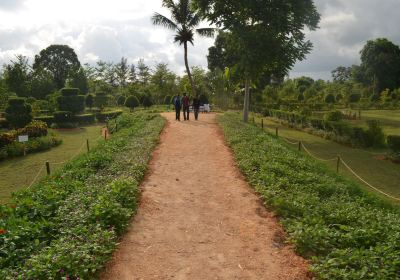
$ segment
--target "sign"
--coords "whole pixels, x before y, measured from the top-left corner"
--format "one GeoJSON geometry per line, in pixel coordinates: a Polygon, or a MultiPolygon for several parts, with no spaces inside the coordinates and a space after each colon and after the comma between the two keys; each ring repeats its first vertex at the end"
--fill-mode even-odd
{"type": "Polygon", "coordinates": [[[18,142],[28,142],[28,137],[29,139],[28,135],[21,135],[19,136],[18,137],[18,142]]]}

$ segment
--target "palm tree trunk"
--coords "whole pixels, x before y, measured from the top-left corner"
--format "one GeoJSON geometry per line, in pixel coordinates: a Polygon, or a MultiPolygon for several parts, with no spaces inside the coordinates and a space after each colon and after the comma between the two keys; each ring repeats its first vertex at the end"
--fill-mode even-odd
{"type": "Polygon", "coordinates": [[[184,58],[186,69],[191,86],[192,90],[192,96],[195,97],[196,95],[196,90],[194,81],[191,74],[188,62],[188,49],[187,42],[184,42],[184,58]]]}
{"type": "Polygon", "coordinates": [[[246,77],[245,84],[245,96],[244,101],[243,118],[244,122],[248,122],[249,109],[250,95],[250,80],[247,78],[246,77]]]}

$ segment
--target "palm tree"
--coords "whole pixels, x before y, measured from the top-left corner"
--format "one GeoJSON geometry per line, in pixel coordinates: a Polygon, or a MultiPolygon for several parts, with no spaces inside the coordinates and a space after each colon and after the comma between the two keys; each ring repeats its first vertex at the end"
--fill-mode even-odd
{"type": "Polygon", "coordinates": [[[172,16],[172,20],[158,13],[155,13],[152,18],[153,24],[163,26],[176,32],[174,39],[174,42],[179,42],[179,44],[184,46],[184,58],[186,69],[192,89],[193,96],[196,96],[196,88],[189,67],[187,54],[188,52],[188,41],[193,45],[195,32],[201,36],[209,37],[213,37],[215,29],[213,28],[195,28],[200,24],[201,20],[200,15],[193,10],[191,0],[180,0],[176,3],[172,0],[162,0],[162,6],[168,8],[172,16]]]}

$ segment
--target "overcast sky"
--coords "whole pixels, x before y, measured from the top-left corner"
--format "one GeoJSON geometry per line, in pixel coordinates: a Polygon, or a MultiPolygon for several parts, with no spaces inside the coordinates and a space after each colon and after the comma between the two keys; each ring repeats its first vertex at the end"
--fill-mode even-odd
{"type": "MultiPolygon", "coordinates": [[[[51,44],[67,44],[74,48],[82,63],[94,63],[99,60],[118,62],[122,56],[127,57],[130,63],[136,63],[139,58],[144,58],[146,64],[153,65],[159,62],[167,62],[170,68],[179,73],[183,73],[184,68],[182,48],[172,42],[172,33],[160,27],[153,27],[149,18],[156,11],[168,16],[168,12],[161,8],[161,0],[0,0],[0,65],[7,63],[17,54],[23,54],[33,59],[34,55],[51,44]]],[[[331,70],[340,65],[348,66],[359,63],[359,51],[367,40],[385,36],[400,45],[399,18],[400,0],[315,0],[322,16],[319,30],[309,33],[308,37],[314,44],[314,48],[305,61],[298,63],[291,73],[292,77],[306,75],[316,78],[329,79],[331,70]]],[[[195,38],[195,46],[189,48],[189,64],[207,67],[206,57],[208,48],[213,44],[213,39],[195,38]]]]}

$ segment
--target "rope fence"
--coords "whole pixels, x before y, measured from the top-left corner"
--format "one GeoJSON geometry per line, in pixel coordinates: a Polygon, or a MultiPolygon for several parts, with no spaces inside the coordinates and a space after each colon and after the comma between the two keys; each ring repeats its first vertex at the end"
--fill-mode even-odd
{"type": "MultiPolygon", "coordinates": [[[[364,179],[351,168],[348,163],[344,161],[340,155],[334,158],[328,159],[324,159],[319,157],[315,155],[306,147],[302,141],[297,141],[294,139],[287,138],[283,137],[279,137],[286,143],[292,145],[298,145],[298,150],[300,151],[303,149],[308,155],[316,160],[324,162],[330,162],[337,161],[337,171],[339,174],[339,169],[340,163],[353,175],[359,180],[367,186],[379,193],[387,197],[396,201],[400,201],[400,198],[391,195],[374,186],[368,182],[364,179]],[[293,142],[293,139],[297,142],[293,142]]],[[[261,120],[261,126],[262,130],[268,133],[270,129],[265,125],[263,118],[261,120]]],[[[278,129],[277,127],[275,130],[275,135],[279,138],[278,129]]],[[[257,122],[253,121],[253,122],[257,127],[257,122]]],[[[374,153],[368,152],[374,154],[374,153]]]]}

